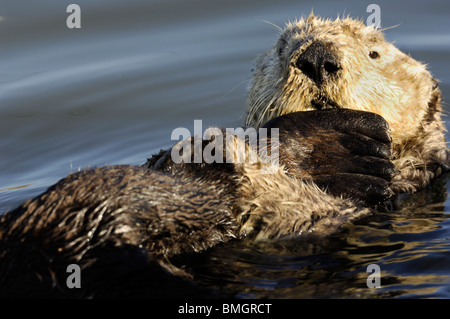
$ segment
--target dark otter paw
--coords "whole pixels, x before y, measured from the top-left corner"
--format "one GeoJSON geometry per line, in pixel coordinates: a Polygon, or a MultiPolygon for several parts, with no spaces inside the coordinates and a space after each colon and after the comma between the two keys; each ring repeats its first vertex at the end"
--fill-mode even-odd
{"type": "Polygon", "coordinates": [[[394,164],[390,161],[391,149],[391,141],[388,124],[381,116],[372,113],[346,109],[328,109],[324,110],[290,113],[269,121],[264,127],[269,128],[279,128],[280,154],[280,163],[285,166],[289,175],[304,179],[312,179],[317,185],[331,194],[359,200],[371,205],[385,201],[392,196],[389,182],[396,173],[394,164]]]}
{"type": "Polygon", "coordinates": [[[374,176],[342,173],[331,175],[314,177],[314,183],[327,192],[336,196],[342,196],[353,199],[356,199],[366,204],[371,206],[379,204],[391,198],[394,194],[390,188],[390,184],[387,180],[374,176]]]}
{"type": "Polygon", "coordinates": [[[226,129],[213,128],[214,134],[208,139],[203,139],[197,136],[192,137],[181,141],[175,144],[171,149],[160,152],[147,160],[143,167],[153,169],[175,175],[179,175],[192,176],[200,181],[207,180],[215,182],[220,181],[224,185],[235,186],[236,170],[234,163],[230,162],[227,156],[226,147],[224,144],[227,139],[226,129]]]}

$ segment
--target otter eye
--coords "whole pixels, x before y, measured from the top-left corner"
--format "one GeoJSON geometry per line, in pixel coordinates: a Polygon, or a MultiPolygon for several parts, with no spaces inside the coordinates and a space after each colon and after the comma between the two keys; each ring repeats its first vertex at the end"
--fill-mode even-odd
{"type": "Polygon", "coordinates": [[[378,52],[374,51],[370,51],[369,53],[369,57],[372,59],[375,59],[379,57],[379,56],[378,52]]]}

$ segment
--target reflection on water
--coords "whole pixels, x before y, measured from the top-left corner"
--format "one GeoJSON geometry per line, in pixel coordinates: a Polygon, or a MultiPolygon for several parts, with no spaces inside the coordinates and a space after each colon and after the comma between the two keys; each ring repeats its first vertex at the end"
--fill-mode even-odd
{"type": "Polygon", "coordinates": [[[244,241],[237,241],[213,249],[195,260],[189,269],[200,283],[209,286],[217,286],[222,292],[232,293],[241,298],[355,298],[359,297],[378,298],[400,297],[405,298],[429,297],[448,298],[450,275],[450,258],[449,215],[445,212],[446,188],[447,177],[443,177],[429,189],[412,196],[406,196],[397,200],[397,209],[392,212],[379,213],[346,228],[346,230],[325,240],[295,241],[251,244],[244,241]],[[369,275],[366,268],[371,264],[378,264],[381,269],[381,288],[369,289],[366,282],[369,275]]]}
{"type": "MultiPolygon", "coordinates": [[[[342,13],[361,18],[366,17],[367,3],[359,1],[263,1],[231,0],[222,2],[173,0],[169,1],[112,0],[107,2],[78,0],[82,14],[82,29],[70,31],[65,25],[67,1],[38,0],[30,1],[1,1],[0,10],[0,138],[0,213],[13,208],[28,198],[33,197],[64,176],[81,168],[118,163],[142,164],[152,154],[173,144],[169,137],[175,127],[185,127],[192,131],[194,119],[202,119],[204,125],[242,126],[242,114],[251,64],[257,55],[271,46],[278,32],[269,22],[281,26],[289,19],[308,14],[313,7],[315,14],[333,18],[342,13]]],[[[394,212],[378,214],[349,227],[342,233],[319,242],[309,241],[252,244],[242,241],[220,246],[194,258],[188,267],[200,283],[241,298],[262,297],[290,298],[313,297],[450,297],[449,212],[447,201],[447,179],[443,178],[428,190],[398,199],[394,212]],[[367,265],[375,263],[381,267],[381,289],[367,289],[367,265]]],[[[439,79],[445,101],[450,94],[450,72],[448,32],[450,24],[448,3],[432,0],[425,2],[417,1],[379,1],[383,27],[398,26],[386,31],[386,37],[416,58],[427,63],[432,73],[439,79]]]]}

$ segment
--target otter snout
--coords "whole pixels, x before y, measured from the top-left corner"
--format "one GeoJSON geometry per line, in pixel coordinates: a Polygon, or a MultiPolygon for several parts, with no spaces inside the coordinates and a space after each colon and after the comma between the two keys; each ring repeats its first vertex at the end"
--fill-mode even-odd
{"type": "Polygon", "coordinates": [[[300,70],[307,76],[316,83],[317,86],[320,87],[324,80],[330,76],[334,74],[340,69],[339,64],[337,59],[326,47],[322,42],[316,41],[311,44],[298,58],[296,62],[296,67],[300,70]]]}

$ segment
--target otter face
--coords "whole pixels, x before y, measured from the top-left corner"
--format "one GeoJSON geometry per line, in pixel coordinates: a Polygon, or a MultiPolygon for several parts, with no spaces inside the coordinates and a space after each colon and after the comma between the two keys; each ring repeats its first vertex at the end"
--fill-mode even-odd
{"type": "Polygon", "coordinates": [[[326,108],[346,108],[376,113],[384,117],[391,127],[393,143],[398,143],[407,138],[416,135],[429,111],[430,103],[434,103],[433,110],[440,110],[440,94],[437,83],[422,64],[402,52],[390,43],[386,42],[381,32],[358,21],[350,19],[325,20],[312,16],[286,25],[277,42],[272,48],[257,59],[248,101],[247,126],[261,127],[268,120],[287,113],[326,108]]]}

